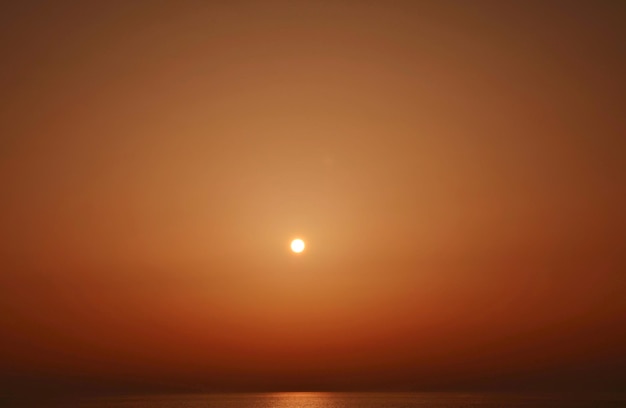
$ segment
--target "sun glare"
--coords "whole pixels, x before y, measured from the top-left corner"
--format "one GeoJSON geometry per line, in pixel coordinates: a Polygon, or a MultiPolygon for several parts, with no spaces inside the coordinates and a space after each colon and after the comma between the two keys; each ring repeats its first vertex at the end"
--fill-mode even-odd
{"type": "Polygon", "coordinates": [[[294,239],[291,243],[291,250],[295,253],[300,253],[304,250],[305,246],[305,244],[303,240],[301,239],[294,239]]]}

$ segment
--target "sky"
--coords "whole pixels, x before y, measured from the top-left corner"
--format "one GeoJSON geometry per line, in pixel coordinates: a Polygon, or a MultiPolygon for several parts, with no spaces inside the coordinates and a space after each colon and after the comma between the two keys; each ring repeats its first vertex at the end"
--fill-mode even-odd
{"type": "Polygon", "coordinates": [[[543,388],[580,389],[624,389],[626,382],[626,39],[626,5],[617,1],[208,1],[17,2],[0,5],[0,378],[5,389],[137,390],[406,390],[543,388]],[[288,243],[301,237],[307,245],[303,254],[292,254],[288,243]]]}

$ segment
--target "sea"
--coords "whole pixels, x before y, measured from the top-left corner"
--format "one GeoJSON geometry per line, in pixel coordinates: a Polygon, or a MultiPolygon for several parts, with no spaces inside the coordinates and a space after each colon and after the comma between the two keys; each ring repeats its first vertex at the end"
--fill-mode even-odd
{"type": "Polygon", "coordinates": [[[7,401],[9,407],[123,408],[357,408],[494,408],[509,407],[513,408],[532,407],[576,408],[585,407],[601,408],[616,407],[626,407],[626,394],[567,395],[563,394],[515,394],[493,393],[357,393],[290,392],[286,393],[228,394],[159,395],[141,396],[126,396],[90,398],[83,397],[70,400],[29,402],[7,401]]]}

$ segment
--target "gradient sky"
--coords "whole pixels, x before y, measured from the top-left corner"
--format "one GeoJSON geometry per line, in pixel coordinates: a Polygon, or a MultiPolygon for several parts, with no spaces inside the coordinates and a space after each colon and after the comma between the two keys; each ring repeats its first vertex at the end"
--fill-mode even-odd
{"type": "Polygon", "coordinates": [[[0,6],[0,379],[10,387],[48,384],[83,385],[86,380],[112,386],[188,387],[204,389],[436,389],[530,387],[625,387],[626,378],[626,3],[618,1],[271,1],[174,1],[16,2],[0,6]],[[289,241],[301,236],[309,246],[299,257],[289,252],[289,241]]]}

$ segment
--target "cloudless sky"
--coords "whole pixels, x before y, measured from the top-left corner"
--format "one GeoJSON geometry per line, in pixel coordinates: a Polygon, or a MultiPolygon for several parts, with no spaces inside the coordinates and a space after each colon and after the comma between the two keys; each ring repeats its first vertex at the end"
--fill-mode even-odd
{"type": "Polygon", "coordinates": [[[436,389],[531,387],[578,389],[623,387],[626,380],[626,39],[626,3],[618,1],[269,1],[185,1],[17,2],[0,5],[0,376],[9,387],[49,384],[81,385],[86,381],[113,386],[190,387],[213,390],[436,389]],[[298,236],[308,244],[301,255],[291,254],[288,243],[298,236]]]}

